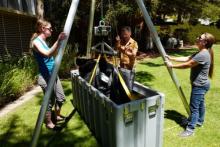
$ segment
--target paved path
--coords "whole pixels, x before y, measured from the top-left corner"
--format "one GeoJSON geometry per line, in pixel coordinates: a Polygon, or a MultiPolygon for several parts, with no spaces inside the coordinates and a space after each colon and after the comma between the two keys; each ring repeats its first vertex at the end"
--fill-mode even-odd
{"type": "Polygon", "coordinates": [[[24,103],[28,101],[34,97],[37,93],[41,92],[41,90],[40,86],[36,86],[38,87],[34,87],[33,89],[26,93],[15,101],[11,103],[10,103],[0,110],[0,117],[2,117],[6,115],[8,113],[14,109],[18,107],[24,103]]]}

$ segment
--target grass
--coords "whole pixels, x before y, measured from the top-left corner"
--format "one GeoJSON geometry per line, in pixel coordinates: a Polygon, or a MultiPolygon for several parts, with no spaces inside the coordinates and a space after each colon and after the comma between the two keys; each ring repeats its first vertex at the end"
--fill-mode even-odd
{"type": "MultiPolygon", "coordinates": [[[[218,68],[220,64],[220,45],[214,46],[215,52],[215,75],[211,83],[211,88],[206,97],[206,104],[207,108],[205,122],[204,126],[201,128],[196,128],[195,136],[185,139],[183,139],[177,136],[183,129],[179,124],[181,116],[187,116],[186,112],[168,73],[161,58],[146,59],[138,63],[137,66],[136,80],[152,88],[165,94],[165,117],[163,145],[165,147],[182,147],[180,146],[189,147],[208,147],[206,146],[215,147],[219,147],[220,133],[220,123],[218,122],[220,117],[220,109],[219,105],[220,101],[220,87],[219,83],[220,79],[220,71],[218,68]]],[[[22,147],[29,146],[31,138],[36,121],[43,95],[40,93],[33,99],[2,118],[0,122],[0,146],[4,147],[15,146],[17,147],[22,146],[22,147]]],[[[65,129],[61,133],[55,134],[53,132],[49,131],[43,126],[41,135],[39,141],[38,146],[57,146],[92,147],[98,146],[98,143],[80,117],[76,112],[65,129]]],[[[175,70],[178,78],[188,99],[190,94],[189,73],[189,69],[184,70],[175,70]]],[[[70,114],[73,109],[70,100],[72,97],[71,85],[70,81],[63,81],[63,86],[67,100],[63,107],[62,113],[66,115],[70,114]]],[[[168,53],[176,56],[189,55],[196,50],[185,50],[181,51],[168,53]]]]}
{"type": "MultiPolygon", "coordinates": [[[[137,80],[142,83],[149,86],[153,89],[155,89],[165,94],[165,114],[164,137],[164,147],[174,147],[178,146],[191,147],[198,147],[196,146],[205,147],[210,146],[214,147],[220,146],[219,139],[220,141],[220,131],[219,133],[220,126],[219,122],[220,114],[220,109],[218,105],[220,102],[220,87],[219,83],[220,77],[220,70],[218,69],[220,62],[219,58],[220,52],[220,45],[214,47],[215,51],[215,72],[214,70],[215,75],[211,83],[211,87],[210,91],[206,94],[206,114],[205,123],[202,128],[196,128],[195,136],[191,137],[192,138],[183,139],[177,136],[183,129],[179,124],[180,119],[182,115],[187,116],[187,114],[180,99],[172,81],[168,74],[168,72],[164,66],[163,67],[163,62],[161,58],[152,59],[148,59],[143,62],[140,62],[137,67],[137,80]]],[[[190,96],[190,92],[189,69],[179,70],[181,69],[176,69],[175,72],[177,75],[179,81],[187,98],[190,96]]],[[[173,53],[169,53],[176,56],[187,55],[193,54],[194,50],[188,50],[186,51],[182,51],[173,53]]]]}

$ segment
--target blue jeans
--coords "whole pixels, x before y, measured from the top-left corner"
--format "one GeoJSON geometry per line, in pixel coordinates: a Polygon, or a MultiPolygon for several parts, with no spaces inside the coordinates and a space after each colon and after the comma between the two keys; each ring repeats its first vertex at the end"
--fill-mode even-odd
{"type": "Polygon", "coordinates": [[[186,129],[193,132],[195,128],[196,124],[203,124],[204,120],[205,112],[205,102],[204,97],[207,92],[208,91],[210,87],[210,83],[205,84],[207,85],[201,86],[192,86],[191,96],[190,101],[190,107],[191,115],[189,119],[189,122],[186,129]]]}

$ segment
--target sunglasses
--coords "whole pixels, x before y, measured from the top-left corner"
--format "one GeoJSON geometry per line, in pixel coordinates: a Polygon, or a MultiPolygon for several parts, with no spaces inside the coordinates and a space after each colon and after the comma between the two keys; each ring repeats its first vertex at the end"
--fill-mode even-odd
{"type": "Polygon", "coordinates": [[[206,39],[206,34],[204,34],[204,38],[202,38],[202,35],[198,37],[197,36],[197,40],[201,41],[205,41],[206,39]]]}

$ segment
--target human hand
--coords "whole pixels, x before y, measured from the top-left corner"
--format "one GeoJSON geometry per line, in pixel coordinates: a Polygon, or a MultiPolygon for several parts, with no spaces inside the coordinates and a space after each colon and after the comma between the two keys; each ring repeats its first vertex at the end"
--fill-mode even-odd
{"type": "Polygon", "coordinates": [[[165,57],[165,58],[170,60],[172,58],[170,56],[166,54],[165,57]]]}
{"type": "Polygon", "coordinates": [[[165,63],[167,66],[168,67],[172,68],[173,66],[172,62],[171,62],[168,60],[166,60],[165,63]]]}
{"type": "Polygon", "coordinates": [[[126,46],[125,49],[131,51],[132,51],[132,47],[128,46],[126,46]]]}
{"type": "Polygon", "coordinates": [[[61,41],[65,39],[66,38],[66,34],[63,32],[61,32],[58,37],[58,41],[61,41]]]}
{"type": "Polygon", "coordinates": [[[116,41],[119,42],[120,40],[120,36],[118,34],[116,37],[116,41]]]}
{"type": "Polygon", "coordinates": [[[126,48],[123,46],[121,46],[120,49],[123,53],[124,52],[126,51],[126,48]]]}

